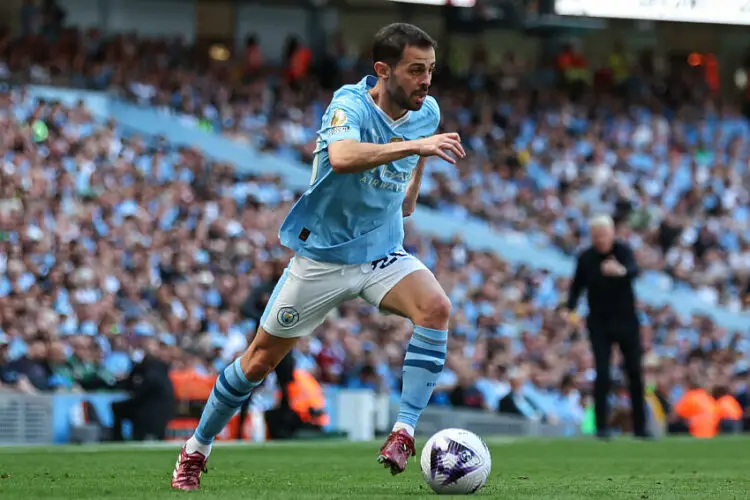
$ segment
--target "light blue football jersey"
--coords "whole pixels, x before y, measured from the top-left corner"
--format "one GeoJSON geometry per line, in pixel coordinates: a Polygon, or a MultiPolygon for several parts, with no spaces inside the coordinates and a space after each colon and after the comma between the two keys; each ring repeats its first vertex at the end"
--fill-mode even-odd
{"type": "Polygon", "coordinates": [[[281,243],[298,254],[322,262],[349,264],[367,263],[381,258],[402,247],[404,235],[402,208],[406,188],[419,159],[417,154],[361,173],[339,174],[334,172],[329,163],[328,146],[335,141],[350,139],[368,143],[385,144],[391,142],[412,140],[432,136],[436,131],[440,121],[440,111],[434,97],[428,96],[420,110],[407,112],[401,119],[394,120],[378,107],[368,92],[377,82],[377,77],[368,76],[356,84],[343,86],[336,92],[323,118],[313,162],[310,186],[293,207],[282,224],[280,231],[281,243]]]}

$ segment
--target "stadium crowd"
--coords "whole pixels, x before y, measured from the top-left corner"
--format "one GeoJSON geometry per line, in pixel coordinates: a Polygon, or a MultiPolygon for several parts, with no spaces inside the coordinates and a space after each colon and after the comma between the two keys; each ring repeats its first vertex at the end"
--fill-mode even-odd
{"type": "MultiPolygon", "coordinates": [[[[231,166],[209,162],[197,149],[176,147],[159,138],[138,136],[112,122],[97,123],[84,107],[32,100],[24,91],[4,89],[0,95],[0,376],[3,386],[27,392],[112,388],[147,351],[158,350],[176,367],[214,374],[247,346],[273,285],[291,254],[279,246],[276,230],[295,196],[274,177],[237,177],[231,166]]],[[[449,213],[484,217],[499,229],[537,231],[540,239],[572,253],[586,239],[586,218],[594,211],[618,209],[621,235],[632,240],[644,269],[669,271],[676,283],[698,287],[707,300],[739,308],[750,263],[744,181],[748,124],[729,109],[710,110],[701,121],[683,110],[672,116],[654,112],[656,105],[622,107],[622,100],[595,101],[602,114],[592,114],[594,100],[572,103],[562,92],[528,94],[520,91],[521,69],[505,89],[466,91],[448,86],[439,91],[446,129],[459,130],[472,153],[456,170],[430,163],[422,200],[449,213]]],[[[418,255],[436,274],[455,305],[446,369],[434,395],[435,403],[498,410],[509,407],[528,418],[580,427],[594,374],[583,321],[561,310],[568,283],[543,270],[512,266],[492,254],[471,252],[460,241],[442,242],[409,226],[405,249],[418,255]]],[[[249,39],[241,84],[231,84],[231,67],[194,53],[176,42],[139,41],[126,35],[107,42],[96,35],[64,31],[56,42],[0,40],[0,74],[25,74],[37,83],[58,82],[118,91],[142,104],[178,111],[185,126],[199,126],[281,155],[303,160],[310,156],[316,126],[330,93],[294,66],[284,75],[265,72],[249,39]]],[[[680,317],[669,309],[640,305],[647,383],[666,414],[693,385],[734,395],[748,409],[748,339],[739,332],[727,332],[703,317],[680,317]]],[[[401,364],[410,328],[403,319],[378,314],[365,303],[346,304],[295,351],[296,363],[325,383],[398,392],[401,364]]],[[[340,79],[358,68],[356,61],[336,53],[340,79]]]]}
{"type": "MultiPolygon", "coordinates": [[[[441,103],[444,130],[460,131],[470,153],[455,169],[440,161],[431,163],[423,188],[423,201],[456,217],[481,217],[501,231],[512,230],[532,234],[536,241],[572,254],[586,241],[588,216],[608,209],[622,222],[619,233],[637,249],[640,265],[660,288],[693,288],[704,302],[741,311],[750,301],[750,226],[747,161],[750,142],[750,129],[738,110],[709,98],[707,86],[695,69],[676,65],[669,71],[661,71],[646,57],[593,73],[580,53],[561,53],[581,63],[583,74],[564,70],[562,60],[552,60],[548,68],[534,71],[510,51],[498,65],[490,65],[488,52],[479,46],[462,67],[446,62],[434,93],[441,103]]],[[[331,92],[340,82],[353,81],[370,69],[362,52],[349,50],[340,38],[334,39],[326,59],[313,66],[310,50],[295,38],[288,41],[281,69],[264,66],[258,38],[249,37],[243,51],[234,60],[220,47],[187,46],[180,40],[139,39],[131,34],[105,38],[99,33],[67,29],[54,38],[38,36],[15,41],[8,36],[0,39],[0,74],[21,74],[37,83],[55,82],[117,92],[136,102],[177,114],[185,125],[220,132],[239,141],[292,159],[309,161],[314,150],[316,129],[331,92]]]]}

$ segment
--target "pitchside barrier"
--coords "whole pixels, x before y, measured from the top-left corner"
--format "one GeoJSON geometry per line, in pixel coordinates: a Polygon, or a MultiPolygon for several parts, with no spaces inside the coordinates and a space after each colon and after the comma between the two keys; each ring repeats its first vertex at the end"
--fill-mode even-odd
{"type": "Polygon", "coordinates": [[[0,391],[0,445],[24,445],[51,444],[53,440],[53,396],[42,396],[20,395],[10,392],[0,391]]]}
{"type": "MultiPolygon", "coordinates": [[[[443,429],[450,428],[456,428],[467,429],[481,436],[537,437],[567,437],[571,435],[564,427],[527,419],[519,416],[505,415],[479,410],[458,410],[450,408],[436,407],[428,407],[422,415],[416,430],[418,435],[429,436],[443,429]]],[[[398,412],[398,405],[394,403],[391,407],[391,413],[394,417],[398,412]]]]}
{"type": "MultiPolygon", "coordinates": [[[[96,414],[103,427],[112,426],[111,404],[127,397],[122,393],[71,393],[41,396],[33,396],[0,391],[0,445],[37,445],[95,441],[98,433],[85,432],[94,425],[85,415],[87,411],[96,414]]],[[[351,441],[369,441],[390,429],[398,410],[397,397],[386,395],[380,395],[368,390],[348,390],[325,386],[326,407],[332,421],[327,430],[345,432],[351,441]]],[[[538,437],[542,436],[555,437],[565,435],[562,428],[490,412],[437,407],[430,407],[423,413],[418,430],[420,434],[431,434],[443,428],[459,427],[487,436],[538,437]]],[[[266,440],[263,415],[255,411],[245,421],[247,426],[237,431],[228,426],[220,436],[221,440],[236,440],[261,441],[266,440]]],[[[183,419],[177,429],[183,431],[171,435],[172,439],[181,441],[191,434],[197,422],[183,419]]]]}

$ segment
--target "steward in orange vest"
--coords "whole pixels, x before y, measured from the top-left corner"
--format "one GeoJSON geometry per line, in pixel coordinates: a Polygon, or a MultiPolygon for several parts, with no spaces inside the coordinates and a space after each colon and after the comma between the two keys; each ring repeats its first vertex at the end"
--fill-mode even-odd
{"type": "Polygon", "coordinates": [[[325,399],[321,385],[318,382],[309,372],[295,368],[293,376],[293,380],[288,386],[289,406],[300,418],[303,423],[322,428],[329,424],[330,419],[325,409],[325,399]]]}
{"type": "Polygon", "coordinates": [[[321,431],[331,420],[326,412],[324,394],[318,381],[310,373],[295,368],[294,358],[290,352],[282,361],[276,369],[276,373],[280,388],[279,395],[280,399],[278,408],[266,412],[266,422],[270,439],[286,439],[293,438],[299,430],[321,431]]]}

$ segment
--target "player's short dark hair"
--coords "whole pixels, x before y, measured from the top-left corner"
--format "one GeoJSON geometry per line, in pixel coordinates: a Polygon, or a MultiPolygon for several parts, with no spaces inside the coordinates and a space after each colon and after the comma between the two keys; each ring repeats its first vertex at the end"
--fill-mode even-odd
{"type": "Polygon", "coordinates": [[[401,60],[404,51],[406,47],[411,46],[421,48],[437,48],[437,42],[423,30],[414,25],[406,23],[394,23],[381,28],[376,34],[374,38],[372,51],[373,63],[378,62],[384,62],[392,66],[396,65],[401,60]]]}

